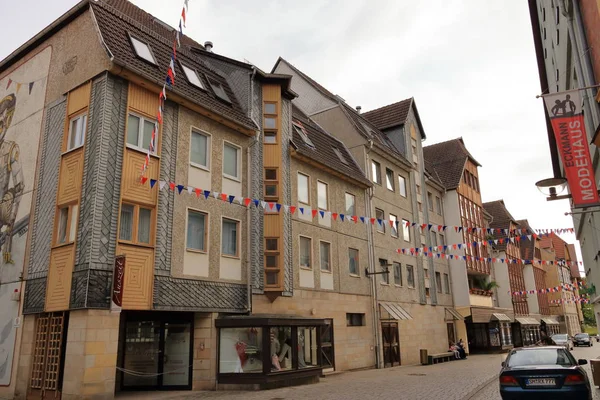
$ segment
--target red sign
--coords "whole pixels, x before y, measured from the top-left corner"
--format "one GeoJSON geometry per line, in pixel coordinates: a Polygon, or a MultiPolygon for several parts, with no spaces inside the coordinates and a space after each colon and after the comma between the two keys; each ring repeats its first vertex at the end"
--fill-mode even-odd
{"type": "Polygon", "coordinates": [[[574,207],[585,207],[600,204],[597,188],[592,161],[590,155],[583,114],[581,107],[582,103],[578,89],[554,94],[545,95],[544,99],[551,121],[563,167],[572,197],[574,207]]]}
{"type": "Polygon", "coordinates": [[[124,255],[115,257],[115,265],[113,275],[112,301],[112,309],[120,309],[122,305],[123,293],[124,279],[125,261],[126,259],[124,255]]]}

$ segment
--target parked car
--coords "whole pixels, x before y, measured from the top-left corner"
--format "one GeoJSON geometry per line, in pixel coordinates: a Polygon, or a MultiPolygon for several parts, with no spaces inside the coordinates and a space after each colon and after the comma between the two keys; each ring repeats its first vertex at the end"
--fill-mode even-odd
{"type": "Polygon", "coordinates": [[[588,333],[579,333],[574,336],[573,341],[573,345],[576,346],[585,346],[589,347],[593,346],[593,342],[588,333]]]}
{"type": "Polygon", "coordinates": [[[566,334],[556,334],[552,336],[551,337],[551,338],[554,342],[556,345],[561,346],[568,350],[573,350],[573,343],[570,337],[566,334]]]}
{"type": "Polygon", "coordinates": [[[511,400],[536,398],[559,399],[563,398],[589,400],[593,399],[589,379],[585,371],[581,366],[587,364],[586,359],[576,360],[571,353],[562,346],[544,346],[542,347],[534,347],[518,348],[511,351],[502,365],[499,379],[500,393],[503,400],[511,400]]]}

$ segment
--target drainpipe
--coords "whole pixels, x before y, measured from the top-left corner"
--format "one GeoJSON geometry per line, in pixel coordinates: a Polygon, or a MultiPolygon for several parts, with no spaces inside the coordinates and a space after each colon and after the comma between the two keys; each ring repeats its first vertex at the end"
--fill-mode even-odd
{"type": "MultiPolygon", "coordinates": [[[[375,336],[375,346],[376,368],[381,368],[380,351],[379,353],[380,345],[379,320],[378,295],[376,277],[378,275],[371,275],[371,296],[373,300],[373,328],[375,336]]],[[[375,272],[375,260],[373,232],[370,224],[366,224],[368,244],[368,251],[369,271],[375,272]]],[[[373,188],[371,187],[365,192],[366,216],[370,221],[371,215],[371,209],[373,193],[373,188]]],[[[365,154],[365,171],[366,169],[368,179],[372,181],[371,173],[369,168],[370,162],[369,154],[373,147],[373,140],[369,139],[369,147],[365,154]]]]}

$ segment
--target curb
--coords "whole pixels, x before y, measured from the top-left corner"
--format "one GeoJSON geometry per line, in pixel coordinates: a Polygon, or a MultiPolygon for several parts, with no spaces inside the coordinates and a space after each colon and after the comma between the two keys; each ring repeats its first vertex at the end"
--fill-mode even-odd
{"type": "Polygon", "coordinates": [[[498,379],[498,375],[496,375],[491,378],[485,381],[485,382],[481,384],[473,390],[463,397],[463,400],[469,400],[482,390],[487,386],[497,379],[498,379]]]}

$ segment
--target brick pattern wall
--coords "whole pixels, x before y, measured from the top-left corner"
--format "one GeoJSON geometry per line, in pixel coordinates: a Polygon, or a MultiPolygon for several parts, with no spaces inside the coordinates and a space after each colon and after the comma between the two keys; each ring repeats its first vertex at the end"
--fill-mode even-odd
{"type": "MultiPolygon", "coordinates": [[[[546,284],[546,272],[542,269],[538,268],[534,266],[533,270],[536,289],[544,289],[548,287],[546,284]]],[[[550,310],[547,293],[539,293],[537,294],[540,313],[542,315],[551,315],[550,310]]]]}

